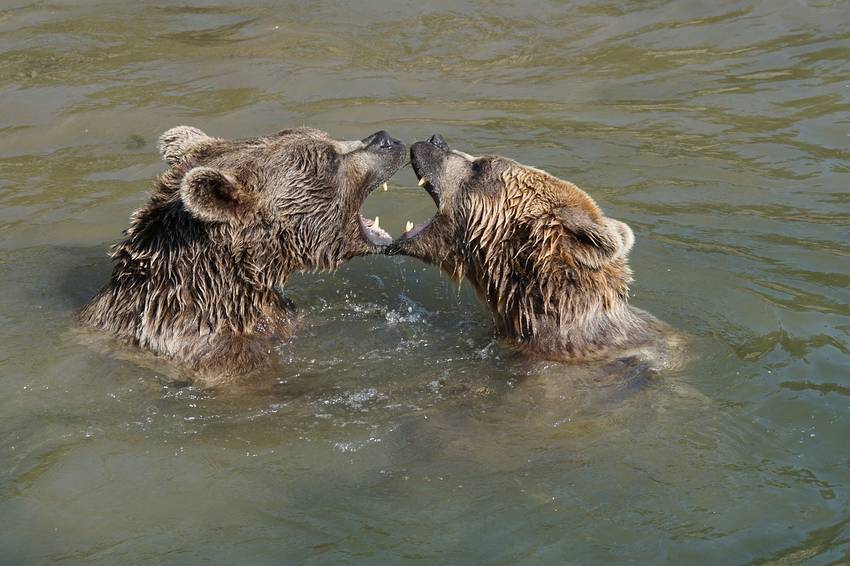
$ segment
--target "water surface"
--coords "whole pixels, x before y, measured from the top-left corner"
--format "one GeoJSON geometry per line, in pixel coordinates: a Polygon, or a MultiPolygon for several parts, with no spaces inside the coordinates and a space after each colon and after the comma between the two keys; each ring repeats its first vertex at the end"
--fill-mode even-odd
{"type": "MultiPolygon", "coordinates": [[[[0,12],[0,546],[0,562],[182,563],[377,562],[686,563],[833,564],[850,562],[850,350],[850,161],[850,7],[839,1],[368,2],[132,2],[7,0],[0,12]],[[170,386],[167,374],[87,348],[70,331],[73,314],[98,288],[110,272],[106,253],[162,168],[154,142],[161,131],[185,123],[222,137],[251,136],[306,123],[342,138],[360,138],[381,128],[409,142],[438,132],[470,153],[501,153],[573,181],[589,191],[609,215],[629,223],[635,231],[633,302],[693,336],[690,364],[630,387],[597,386],[574,367],[517,360],[494,339],[489,316],[467,287],[456,288],[434,269],[407,258],[373,257],[352,261],[337,273],[300,275],[287,289],[306,317],[301,334],[276,349],[286,368],[262,391],[223,394],[170,386]]],[[[433,205],[408,168],[365,204],[392,233],[433,214],[433,205]]]]}

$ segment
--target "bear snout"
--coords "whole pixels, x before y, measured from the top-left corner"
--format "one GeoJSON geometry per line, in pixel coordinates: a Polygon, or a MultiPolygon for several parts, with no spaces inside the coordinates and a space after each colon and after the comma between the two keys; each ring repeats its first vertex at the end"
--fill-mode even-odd
{"type": "Polygon", "coordinates": [[[449,151],[450,147],[444,139],[439,133],[435,133],[428,139],[428,143],[444,151],[449,151]]]}
{"type": "Polygon", "coordinates": [[[381,130],[363,139],[362,141],[367,150],[388,151],[396,149],[404,149],[404,143],[395,138],[391,137],[387,131],[381,130]]]}

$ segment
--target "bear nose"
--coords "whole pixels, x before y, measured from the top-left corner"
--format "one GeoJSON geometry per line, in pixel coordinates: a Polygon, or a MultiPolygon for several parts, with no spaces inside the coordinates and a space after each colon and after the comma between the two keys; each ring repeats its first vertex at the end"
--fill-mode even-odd
{"type": "Polygon", "coordinates": [[[439,134],[435,133],[429,138],[428,142],[433,145],[445,151],[449,151],[449,147],[444,138],[439,134]]]}
{"type": "Polygon", "coordinates": [[[362,140],[365,145],[385,150],[393,148],[394,146],[401,145],[400,141],[393,138],[384,130],[381,130],[362,140]]]}

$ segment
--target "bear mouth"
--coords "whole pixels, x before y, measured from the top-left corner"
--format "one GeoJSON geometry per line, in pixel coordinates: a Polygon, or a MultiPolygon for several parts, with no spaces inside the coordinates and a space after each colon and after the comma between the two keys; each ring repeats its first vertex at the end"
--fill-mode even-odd
{"type": "MultiPolygon", "coordinates": [[[[393,240],[391,235],[380,226],[380,219],[378,215],[373,219],[365,216],[358,211],[357,217],[360,233],[364,240],[370,245],[381,248],[391,244],[393,240]]],[[[388,182],[385,180],[368,188],[365,194],[366,198],[379,187],[385,192],[388,191],[388,182]]],[[[364,197],[361,207],[366,202],[364,197]]]]}
{"type": "MultiPolygon", "coordinates": [[[[399,237],[400,240],[410,240],[420,235],[425,229],[429,227],[435,217],[432,217],[422,222],[415,225],[411,220],[407,220],[405,230],[399,237]]],[[[418,186],[424,188],[431,196],[437,206],[439,207],[438,193],[434,189],[432,185],[424,175],[420,176],[417,171],[417,176],[419,179],[418,186]]]]}
{"type": "MultiPolygon", "coordinates": [[[[423,167],[416,158],[416,154],[411,150],[411,166],[418,180],[418,186],[424,189],[430,195],[439,211],[440,203],[440,193],[438,188],[431,182],[423,171],[423,167]]],[[[399,236],[399,240],[409,240],[417,237],[433,222],[433,217],[415,225],[410,219],[406,224],[405,231],[399,236]]]]}

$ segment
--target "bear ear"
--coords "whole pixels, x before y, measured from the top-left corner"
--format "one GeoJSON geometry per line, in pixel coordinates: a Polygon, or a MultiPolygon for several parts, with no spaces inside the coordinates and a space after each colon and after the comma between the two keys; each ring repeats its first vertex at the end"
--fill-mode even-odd
{"type": "Polygon", "coordinates": [[[606,222],[611,230],[615,231],[620,237],[620,244],[615,255],[618,257],[628,255],[634,244],[634,235],[632,230],[626,223],[612,219],[606,219],[606,222]]]}
{"type": "Polygon", "coordinates": [[[558,212],[559,219],[573,243],[570,250],[572,254],[579,261],[590,267],[597,268],[614,259],[625,257],[631,249],[634,243],[634,235],[629,226],[622,222],[607,218],[593,219],[585,210],[561,208],[558,212]]]}
{"type": "Polygon", "coordinates": [[[212,139],[199,129],[189,126],[178,126],[168,130],[161,135],[159,139],[159,150],[163,159],[170,164],[173,165],[180,161],[191,147],[200,142],[212,139]]]}
{"type": "Polygon", "coordinates": [[[212,222],[227,222],[237,219],[249,210],[251,197],[241,184],[230,176],[221,171],[208,167],[195,167],[186,174],[181,183],[180,195],[185,208],[195,217],[201,220],[212,222]]]}

